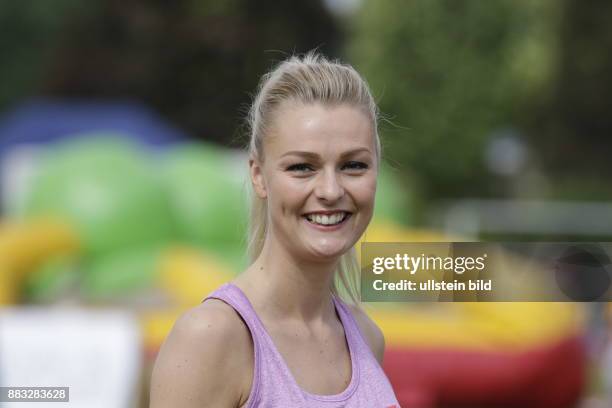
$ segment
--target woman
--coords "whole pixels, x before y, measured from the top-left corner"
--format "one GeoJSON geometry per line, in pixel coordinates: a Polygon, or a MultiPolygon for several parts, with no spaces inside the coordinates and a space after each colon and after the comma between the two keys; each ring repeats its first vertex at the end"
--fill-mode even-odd
{"type": "Polygon", "coordinates": [[[292,57],[264,76],[249,115],[251,131],[249,169],[254,190],[249,229],[249,247],[252,263],[244,273],[208,296],[201,305],[185,313],[178,321],[162,347],[154,368],[151,390],[151,408],[226,407],[288,408],[293,407],[340,407],[395,408],[400,406],[380,365],[384,350],[383,334],[358,306],[357,280],[359,271],[353,247],[366,228],[372,217],[380,155],[376,105],[365,82],[354,69],[312,53],[302,57],[292,57]]]}

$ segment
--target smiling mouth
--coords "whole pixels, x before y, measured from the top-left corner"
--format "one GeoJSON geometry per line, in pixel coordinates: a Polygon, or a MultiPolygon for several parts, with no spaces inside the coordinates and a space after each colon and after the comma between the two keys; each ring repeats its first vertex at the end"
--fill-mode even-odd
{"type": "Polygon", "coordinates": [[[319,226],[333,226],[341,224],[351,217],[352,213],[346,212],[341,212],[334,214],[330,215],[308,214],[303,216],[306,220],[312,224],[319,226]]]}

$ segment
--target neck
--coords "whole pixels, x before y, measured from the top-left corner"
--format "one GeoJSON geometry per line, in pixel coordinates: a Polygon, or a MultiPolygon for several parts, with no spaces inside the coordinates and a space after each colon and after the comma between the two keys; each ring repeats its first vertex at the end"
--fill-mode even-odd
{"type": "Polygon", "coordinates": [[[273,319],[296,319],[302,321],[312,321],[331,318],[335,312],[333,306],[331,298],[331,285],[338,262],[338,258],[317,262],[310,260],[299,259],[287,251],[278,241],[267,239],[260,255],[257,259],[235,282],[248,293],[253,303],[257,305],[261,312],[273,319]]]}

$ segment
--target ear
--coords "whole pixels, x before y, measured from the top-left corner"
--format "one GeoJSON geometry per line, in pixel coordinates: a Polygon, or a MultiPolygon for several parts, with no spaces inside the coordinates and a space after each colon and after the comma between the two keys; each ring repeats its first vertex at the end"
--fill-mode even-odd
{"type": "Polygon", "coordinates": [[[263,199],[267,198],[267,191],[264,178],[262,166],[260,162],[252,156],[249,160],[249,170],[251,179],[255,193],[261,198],[263,199]]]}

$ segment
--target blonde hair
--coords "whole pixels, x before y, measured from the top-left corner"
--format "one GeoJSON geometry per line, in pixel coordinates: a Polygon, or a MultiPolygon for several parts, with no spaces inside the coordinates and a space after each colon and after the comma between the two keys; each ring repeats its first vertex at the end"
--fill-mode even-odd
{"type": "MultiPolygon", "coordinates": [[[[381,146],[378,131],[378,108],[366,82],[352,66],[335,61],[331,61],[319,54],[310,52],[303,56],[293,56],[277,65],[273,70],[263,76],[247,118],[250,135],[248,148],[249,156],[263,162],[264,158],[263,140],[270,127],[275,112],[283,102],[291,102],[305,104],[339,105],[344,104],[360,108],[371,120],[375,137],[376,161],[380,167],[381,146]]],[[[333,279],[332,292],[347,302],[358,306],[360,302],[360,268],[354,247],[341,256],[333,279]]],[[[261,198],[251,192],[251,202],[247,246],[250,262],[254,262],[262,251],[267,231],[267,200],[261,198]]]]}

